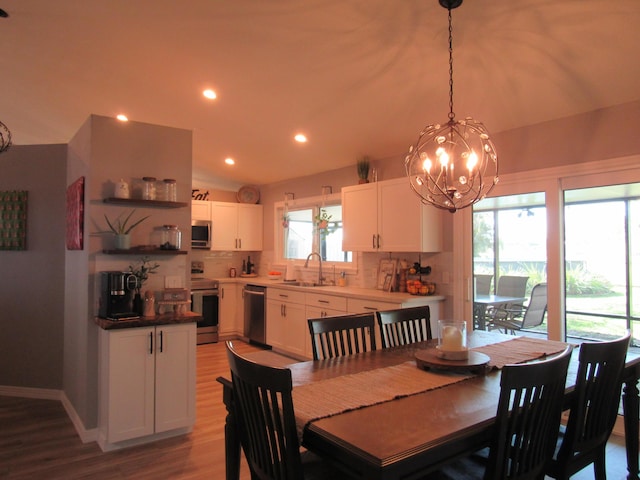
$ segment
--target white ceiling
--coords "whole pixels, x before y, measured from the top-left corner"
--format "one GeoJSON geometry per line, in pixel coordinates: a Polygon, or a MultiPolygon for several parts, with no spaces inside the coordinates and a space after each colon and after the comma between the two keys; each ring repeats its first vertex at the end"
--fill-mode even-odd
{"type": "MultiPolygon", "coordinates": [[[[10,128],[15,145],[67,143],[91,113],[110,116],[125,112],[131,120],[193,130],[194,176],[218,182],[265,184],[351,165],[362,156],[401,159],[424,125],[447,120],[448,104],[447,11],[431,0],[0,0],[0,5],[11,17],[0,19],[0,121],[10,128]],[[219,99],[207,102],[200,93],[206,86],[216,90],[219,99]],[[295,144],[291,138],[299,129],[310,137],[306,145],[295,144]],[[238,162],[232,169],[222,163],[230,155],[238,162]]],[[[467,0],[453,12],[454,44],[454,109],[458,118],[474,116],[493,133],[640,99],[640,0],[467,0]]]]}

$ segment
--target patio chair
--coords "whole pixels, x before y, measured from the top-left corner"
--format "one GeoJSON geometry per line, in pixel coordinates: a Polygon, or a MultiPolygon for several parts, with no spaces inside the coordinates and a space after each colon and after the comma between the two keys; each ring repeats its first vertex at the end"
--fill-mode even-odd
{"type": "Polygon", "coordinates": [[[382,344],[382,348],[387,348],[399,345],[405,345],[432,339],[432,334],[430,320],[430,306],[422,306],[376,312],[377,321],[379,326],[382,344]]]}
{"type": "Polygon", "coordinates": [[[301,453],[296,426],[292,396],[292,378],[290,369],[258,364],[239,355],[235,350],[232,343],[227,340],[226,345],[233,386],[234,413],[238,418],[237,424],[241,445],[250,468],[252,479],[271,480],[341,478],[339,473],[317,456],[307,451],[301,453]]]}
{"type": "MultiPolygon", "coordinates": [[[[497,281],[496,295],[506,297],[526,298],[526,288],[529,276],[513,276],[505,275],[499,277],[497,281]]],[[[513,317],[522,316],[524,309],[522,302],[511,302],[502,304],[497,307],[488,309],[486,315],[487,321],[491,321],[496,314],[498,309],[509,309],[513,311],[513,317]],[[519,314],[515,311],[519,310],[519,314]]]]}
{"type": "Polygon", "coordinates": [[[313,356],[314,360],[338,357],[372,350],[376,350],[375,331],[375,318],[374,313],[364,313],[312,319],[308,319],[308,324],[311,337],[313,356]]]}
{"type": "Polygon", "coordinates": [[[521,308],[498,308],[493,312],[491,321],[489,325],[489,329],[502,329],[506,332],[514,334],[516,330],[521,330],[535,327],[542,324],[547,310],[547,283],[541,283],[534,286],[532,290],[530,299],[524,314],[520,319],[521,312],[521,308]]]}
{"type": "Polygon", "coordinates": [[[474,295],[489,295],[491,290],[491,283],[493,278],[493,274],[476,274],[474,276],[475,286],[475,290],[474,295]]]}
{"type": "Polygon", "coordinates": [[[545,474],[556,479],[567,479],[593,462],[595,480],[606,480],[605,459],[606,445],[615,424],[621,393],[622,375],[631,334],[627,333],[624,337],[610,342],[584,343],[580,346],[578,370],[575,391],[573,396],[566,428],[561,434],[560,447],[545,474]]]}

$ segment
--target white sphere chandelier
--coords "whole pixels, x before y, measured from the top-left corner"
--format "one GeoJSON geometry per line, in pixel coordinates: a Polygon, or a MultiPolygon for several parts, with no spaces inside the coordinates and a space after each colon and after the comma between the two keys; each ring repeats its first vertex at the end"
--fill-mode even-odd
{"type": "Polygon", "coordinates": [[[456,120],[453,108],[453,70],[452,19],[451,10],[461,5],[463,0],[439,0],[440,5],[448,10],[449,30],[449,102],[450,110],[446,124],[432,124],[425,127],[421,132],[416,143],[410,147],[405,163],[406,172],[409,178],[411,187],[423,202],[454,213],[458,210],[472,205],[485,197],[492,189],[498,181],[498,165],[495,147],[485,126],[480,122],[468,117],[463,120],[456,120]]]}

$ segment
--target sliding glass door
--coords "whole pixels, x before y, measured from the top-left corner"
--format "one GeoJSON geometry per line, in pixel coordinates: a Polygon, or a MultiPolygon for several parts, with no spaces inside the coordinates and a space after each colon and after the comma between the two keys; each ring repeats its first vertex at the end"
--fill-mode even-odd
{"type": "MultiPolygon", "coordinates": [[[[501,295],[499,287],[501,277],[523,277],[526,287],[522,293],[525,299],[529,297],[534,286],[539,283],[546,283],[546,267],[547,263],[546,246],[547,235],[546,231],[547,217],[543,192],[487,198],[473,207],[473,264],[475,309],[476,316],[485,311],[481,306],[479,296],[487,293],[501,295]]],[[[534,328],[546,332],[546,324],[534,328]]]]}
{"type": "Polygon", "coordinates": [[[632,330],[633,342],[637,344],[640,336],[639,322],[640,318],[640,183],[601,187],[564,190],[565,278],[566,313],[565,317],[567,337],[598,340],[611,339],[623,335],[626,329],[632,330]]]}

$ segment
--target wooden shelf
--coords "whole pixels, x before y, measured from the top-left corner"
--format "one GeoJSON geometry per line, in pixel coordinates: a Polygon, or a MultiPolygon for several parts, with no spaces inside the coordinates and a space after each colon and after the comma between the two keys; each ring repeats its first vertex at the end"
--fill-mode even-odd
{"type": "Polygon", "coordinates": [[[106,249],[102,251],[104,254],[113,255],[156,255],[154,256],[163,255],[186,255],[188,252],[185,250],[178,250],[156,249],[139,249],[134,248],[130,249],[106,249]]]}
{"type": "Polygon", "coordinates": [[[131,199],[126,199],[120,198],[111,197],[103,199],[103,202],[108,204],[123,205],[131,205],[148,207],[169,208],[181,208],[189,206],[191,204],[184,202],[177,202],[157,200],[131,199]]]}

